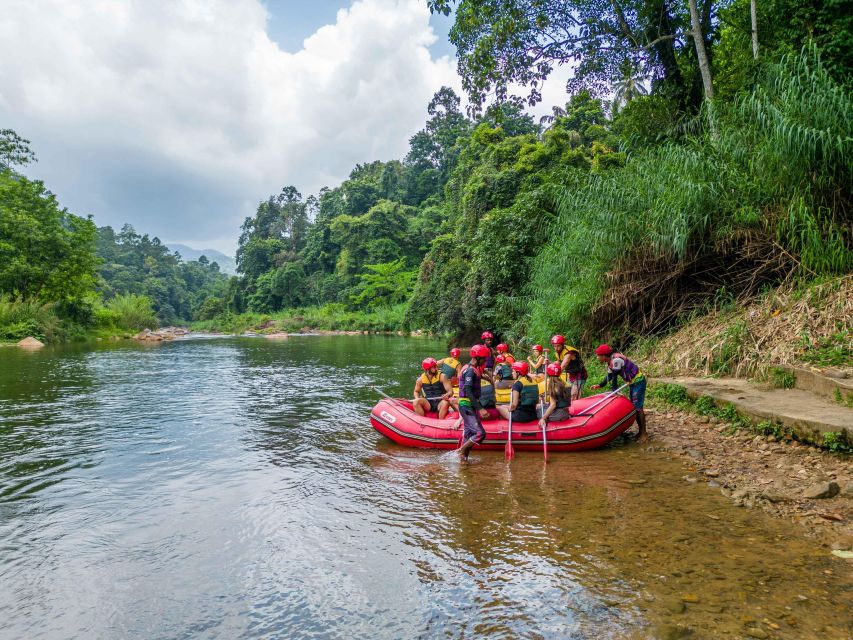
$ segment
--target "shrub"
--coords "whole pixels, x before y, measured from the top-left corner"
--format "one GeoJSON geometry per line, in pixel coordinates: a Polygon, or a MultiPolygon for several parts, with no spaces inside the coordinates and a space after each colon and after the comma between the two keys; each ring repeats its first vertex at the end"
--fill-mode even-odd
{"type": "Polygon", "coordinates": [[[106,303],[106,313],[100,314],[101,321],[108,321],[116,328],[127,330],[139,330],[147,328],[152,329],[158,327],[158,322],[149,298],[145,296],[134,294],[117,295],[106,303]]]}
{"type": "Polygon", "coordinates": [[[56,304],[32,300],[13,299],[7,296],[0,296],[0,339],[17,341],[28,336],[32,336],[44,341],[53,341],[61,339],[65,335],[65,331],[60,318],[56,312],[56,304]]]}

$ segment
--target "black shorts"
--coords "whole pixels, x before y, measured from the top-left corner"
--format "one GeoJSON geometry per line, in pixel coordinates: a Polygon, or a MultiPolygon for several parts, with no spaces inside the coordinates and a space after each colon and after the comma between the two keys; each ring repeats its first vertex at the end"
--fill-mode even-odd
{"type": "Polygon", "coordinates": [[[538,420],[537,412],[535,407],[520,407],[511,413],[512,419],[514,423],[533,422],[538,420]]]}
{"type": "Polygon", "coordinates": [[[462,418],[464,427],[463,436],[463,441],[473,440],[477,444],[481,444],[484,440],[486,436],[486,432],[481,423],[479,415],[472,407],[465,405],[459,405],[459,412],[462,418]]]}
{"type": "Polygon", "coordinates": [[[429,407],[430,412],[434,412],[437,413],[438,411],[439,405],[441,401],[440,399],[428,399],[429,407]]]}

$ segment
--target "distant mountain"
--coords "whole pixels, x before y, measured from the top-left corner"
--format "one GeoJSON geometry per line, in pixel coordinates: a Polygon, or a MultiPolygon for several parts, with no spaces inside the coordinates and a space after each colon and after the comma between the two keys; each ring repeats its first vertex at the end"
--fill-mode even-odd
{"type": "Polygon", "coordinates": [[[182,244],[169,244],[168,246],[171,251],[178,252],[184,261],[189,261],[196,260],[203,255],[211,262],[217,262],[222,272],[232,275],[236,274],[236,263],[235,259],[216,250],[210,249],[197,250],[182,244]]]}

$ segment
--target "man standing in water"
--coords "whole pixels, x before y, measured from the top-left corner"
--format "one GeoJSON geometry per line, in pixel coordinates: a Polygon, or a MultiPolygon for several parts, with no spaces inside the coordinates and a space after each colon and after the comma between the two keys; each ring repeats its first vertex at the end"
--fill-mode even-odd
{"type": "Polygon", "coordinates": [[[475,444],[481,444],[487,435],[480,420],[490,415],[480,404],[482,369],[486,359],[492,352],[486,345],[474,345],[470,351],[471,361],[463,367],[459,377],[459,411],[463,426],[463,443],[457,452],[461,461],[466,461],[471,450],[475,444]]]}
{"type": "Polygon", "coordinates": [[[607,365],[607,374],[600,384],[591,386],[593,390],[601,388],[609,382],[616,391],[619,376],[628,384],[630,399],[635,409],[638,428],[637,443],[645,443],[648,439],[644,409],[644,401],[647,382],[645,376],[635,363],[620,353],[616,352],[607,344],[601,344],[595,352],[600,362],[607,365]]]}

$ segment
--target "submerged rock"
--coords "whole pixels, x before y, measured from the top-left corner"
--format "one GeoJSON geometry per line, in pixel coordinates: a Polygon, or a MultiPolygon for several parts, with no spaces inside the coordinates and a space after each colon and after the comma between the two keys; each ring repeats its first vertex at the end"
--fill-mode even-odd
{"type": "Polygon", "coordinates": [[[31,336],[28,336],[17,343],[17,346],[27,348],[39,348],[45,346],[43,342],[31,336]]]}

